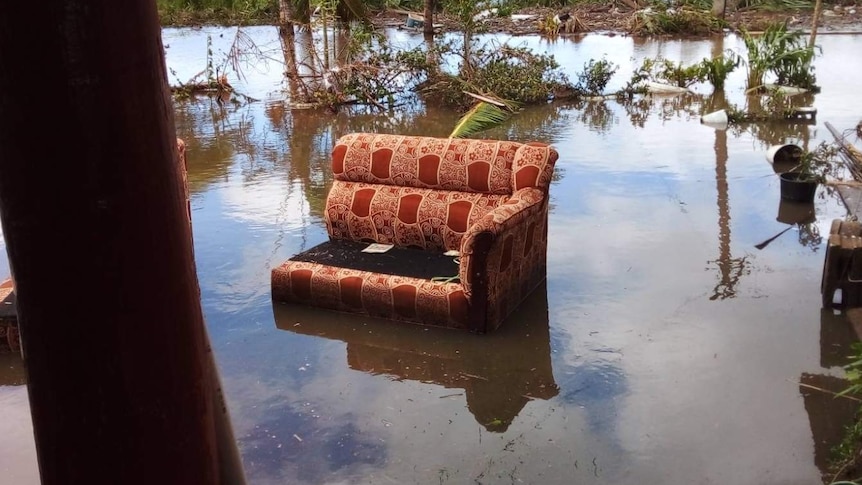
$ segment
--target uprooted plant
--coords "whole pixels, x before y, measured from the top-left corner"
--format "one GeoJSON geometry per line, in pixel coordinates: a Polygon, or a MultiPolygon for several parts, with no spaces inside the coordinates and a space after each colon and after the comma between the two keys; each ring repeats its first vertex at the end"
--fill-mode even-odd
{"type": "MultiPolygon", "coordinates": [[[[473,103],[471,98],[464,94],[465,91],[526,104],[544,102],[559,92],[573,90],[568,78],[559,70],[559,65],[552,56],[537,54],[525,47],[518,47],[492,42],[471,51],[472,62],[469,72],[462,72],[457,75],[442,72],[435,78],[429,78],[429,82],[422,86],[421,91],[425,94],[440,100],[447,105],[464,107],[473,103]]],[[[443,55],[458,54],[458,49],[448,50],[444,46],[443,55]]]]}
{"type": "Polygon", "coordinates": [[[206,65],[204,69],[185,82],[179,79],[176,72],[172,68],[171,73],[176,80],[176,84],[171,85],[171,90],[176,99],[188,99],[197,95],[203,95],[212,96],[219,104],[229,101],[239,103],[241,98],[251,102],[253,99],[235,90],[228,80],[227,73],[231,70],[239,79],[244,77],[242,66],[244,62],[262,57],[262,52],[242,29],[237,28],[234,38],[229,51],[220,63],[216,63],[211,36],[207,35],[207,44],[206,65]]]}
{"type": "Polygon", "coordinates": [[[762,35],[756,36],[743,30],[742,37],[747,49],[747,59],[748,75],[745,89],[751,90],[762,89],[767,74],[775,75],[777,84],[792,86],[815,91],[819,89],[816,85],[816,78],[812,61],[815,56],[815,47],[808,45],[802,33],[788,31],[786,24],[782,23],[776,23],[768,26],[762,35]]]}
{"type": "Polygon", "coordinates": [[[581,95],[594,96],[601,96],[610,80],[619,67],[619,66],[603,58],[599,60],[590,59],[584,66],[583,70],[577,74],[578,81],[575,86],[575,90],[581,95]]]}
{"type": "Polygon", "coordinates": [[[701,63],[699,63],[688,66],[667,59],[657,58],[645,58],[638,69],[635,70],[631,79],[626,89],[635,89],[645,81],[652,81],[670,85],[682,88],[686,88],[698,82],[703,82],[706,78],[706,74],[701,63]]]}
{"type": "Polygon", "coordinates": [[[630,19],[628,29],[632,35],[663,35],[676,34],[705,35],[719,31],[726,26],[726,22],[714,16],[710,12],[684,5],[677,8],[668,8],[664,3],[656,2],[650,7],[636,12],[630,19]]]}

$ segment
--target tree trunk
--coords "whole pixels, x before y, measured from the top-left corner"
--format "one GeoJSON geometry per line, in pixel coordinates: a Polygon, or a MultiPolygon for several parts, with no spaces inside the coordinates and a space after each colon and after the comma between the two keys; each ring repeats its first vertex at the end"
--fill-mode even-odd
{"type": "Polygon", "coordinates": [[[821,14],[822,6],[822,0],[816,0],[813,14],[811,30],[809,41],[809,48],[814,48],[818,29],[819,18],[821,14]]]}
{"type": "Polygon", "coordinates": [[[42,484],[123,483],[132,484],[241,483],[243,479],[227,419],[203,321],[182,181],[177,170],[178,152],[155,2],[148,0],[47,0],[8,4],[0,20],[0,217],[16,285],[17,302],[38,460],[42,484]],[[46,112],[62,120],[50,129],[50,143],[46,143],[46,112]],[[40,19],[35,24],[20,19],[40,19]]]}
{"type": "MultiPolygon", "coordinates": [[[[303,86],[298,71],[295,45],[296,47],[295,30],[293,20],[295,17],[292,0],[279,0],[279,23],[278,30],[285,62],[285,74],[288,80],[290,95],[292,101],[298,101],[300,86],[303,86]]],[[[305,94],[301,101],[305,102],[309,96],[306,89],[305,94]]]]}
{"type": "Polygon", "coordinates": [[[436,4],[436,0],[425,0],[424,5],[424,32],[426,36],[426,41],[428,36],[430,36],[433,38],[434,29],[433,28],[433,15],[435,10],[436,4]]]}

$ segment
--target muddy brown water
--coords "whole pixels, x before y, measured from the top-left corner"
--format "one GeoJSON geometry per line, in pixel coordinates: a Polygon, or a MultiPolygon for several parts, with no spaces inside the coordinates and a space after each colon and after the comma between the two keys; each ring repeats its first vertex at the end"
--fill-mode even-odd
{"type": "MultiPolygon", "coordinates": [[[[484,137],[552,142],[561,154],[551,196],[547,281],[497,333],[487,337],[272,306],[269,295],[269,271],[281,261],[326,239],[322,211],[330,179],[328,152],[337,137],[355,130],[447,136],[457,116],[437,107],[404,106],[380,115],[371,110],[333,115],[289,110],[278,63],[245,65],[245,79],[234,84],[258,103],[220,106],[208,100],[176,104],[177,132],[187,142],[197,263],[205,314],[250,483],[477,483],[816,484],[829,453],[821,442],[835,438],[850,410],[798,384],[840,388],[841,363],[854,336],[843,316],[821,309],[819,290],[825,235],[832,220],[846,215],[836,196],[821,189],[813,208],[780,205],[777,178],[764,156],[769,144],[792,142],[811,146],[830,137],[822,122],[848,129],[860,120],[856,79],[862,68],[846,61],[862,49],[862,36],[821,36],[817,73],[823,92],[808,100],[819,109],[817,124],[751,126],[719,132],[698,124],[700,112],[726,102],[744,106],[742,71],[731,75],[724,99],[660,98],[624,106],[612,100],[584,104],[560,103],[530,108],[484,137]],[[759,251],[755,246],[799,220],[804,221],[759,251]]],[[[609,89],[620,87],[645,55],[693,62],[726,49],[743,50],[736,37],[697,41],[641,40],[618,36],[593,35],[550,43],[530,36],[512,41],[553,53],[571,76],[589,59],[604,56],[621,66],[609,89]]],[[[0,361],[0,483],[38,483],[21,360],[5,356],[0,361]]],[[[205,67],[207,34],[212,35],[216,57],[229,48],[233,29],[165,29],[168,65],[184,81],[205,67]]],[[[246,29],[262,49],[279,57],[275,28],[246,29]]],[[[420,41],[403,32],[390,34],[405,45],[420,41]]]]}

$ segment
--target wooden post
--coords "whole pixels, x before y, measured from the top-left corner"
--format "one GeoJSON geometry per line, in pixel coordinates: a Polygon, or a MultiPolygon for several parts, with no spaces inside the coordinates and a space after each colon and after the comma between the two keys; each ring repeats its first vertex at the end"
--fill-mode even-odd
{"type": "Polygon", "coordinates": [[[202,317],[183,188],[176,166],[178,153],[155,1],[149,0],[46,0],[5,5],[0,25],[0,214],[16,286],[19,319],[39,466],[43,484],[98,483],[150,484],[241,483],[242,475],[226,415],[202,317]]]}
{"type": "Polygon", "coordinates": [[[809,48],[814,48],[818,29],[819,19],[822,9],[822,0],[816,0],[814,9],[812,17],[812,23],[810,36],[809,41],[809,48]]]}
{"type": "Polygon", "coordinates": [[[423,31],[426,37],[426,41],[429,37],[433,40],[434,29],[433,24],[433,15],[436,8],[436,0],[424,0],[424,9],[423,16],[424,20],[423,31]]]}

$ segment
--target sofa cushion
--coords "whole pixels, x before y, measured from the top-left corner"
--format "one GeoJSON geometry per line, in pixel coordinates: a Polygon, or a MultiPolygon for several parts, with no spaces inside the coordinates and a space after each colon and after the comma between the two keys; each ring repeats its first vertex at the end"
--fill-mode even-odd
{"type": "Polygon", "coordinates": [[[506,200],[509,196],[477,193],[427,189],[342,181],[335,180],[326,200],[325,221],[330,238],[393,244],[400,247],[412,247],[437,251],[460,250],[462,236],[473,224],[506,200]]]}
{"type": "Polygon", "coordinates": [[[512,167],[516,152],[523,144],[507,141],[473,140],[358,133],[344,136],[337,141],[332,153],[332,168],[336,180],[470,192],[477,193],[512,194],[512,167]]]}

